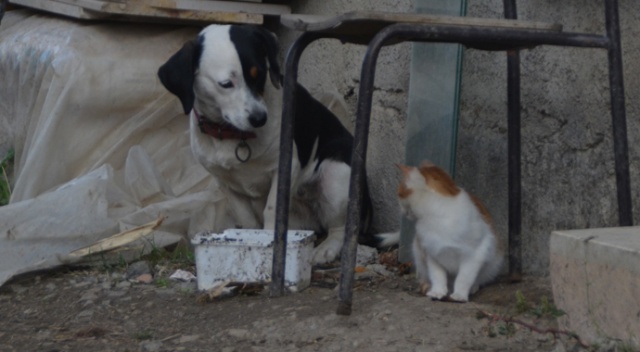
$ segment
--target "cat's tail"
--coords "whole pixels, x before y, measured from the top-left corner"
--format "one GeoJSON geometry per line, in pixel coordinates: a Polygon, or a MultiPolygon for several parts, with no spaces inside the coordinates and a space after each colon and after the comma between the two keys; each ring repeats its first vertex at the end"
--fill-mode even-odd
{"type": "Polygon", "coordinates": [[[388,232],[390,233],[385,233],[377,234],[374,236],[376,240],[376,246],[380,248],[389,247],[399,244],[400,238],[400,232],[388,232]]]}

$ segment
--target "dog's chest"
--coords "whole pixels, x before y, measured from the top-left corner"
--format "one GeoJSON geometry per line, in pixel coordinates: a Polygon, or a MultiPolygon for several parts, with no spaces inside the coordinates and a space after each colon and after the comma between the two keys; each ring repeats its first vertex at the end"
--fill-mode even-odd
{"type": "Polygon", "coordinates": [[[271,186],[271,182],[276,173],[278,161],[277,144],[269,141],[265,142],[258,139],[246,140],[246,145],[240,140],[231,139],[227,140],[216,139],[202,133],[197,127],[191,125],[191,147],[194,154],[200,163],[225,186],[241,194],[254,198],[267,197],[271,186]],[[251,154],[245,162],[238,159],[248,157],[249,149],[251,154]]]}
{"type": "Polygon", "coordinates": [[[275,177],[275,172],[272,170],[267,170],[248,164],[238,168],[226,169],[219,168],[213,173],[221,182],[225,186],[240,194],[255,198],[266,199],[269,193],[273,177],[275,177]]]}

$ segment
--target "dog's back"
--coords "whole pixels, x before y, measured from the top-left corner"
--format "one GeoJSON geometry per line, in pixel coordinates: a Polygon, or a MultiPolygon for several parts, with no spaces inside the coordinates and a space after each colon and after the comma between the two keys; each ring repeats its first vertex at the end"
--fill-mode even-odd
{"type": "MultiPolygon", "coordinates": [[[[313,171],[317,172],[319,167],[325,160],[343,163],[350,166],[352,158],[353,136],[334,114],[325,106],[313,97],[301,84],[297,86],[294,138],[298,153],[298,157],[302,169],[306,168],[309,162],[313,164],[313,171]]],[[[362,230],[359,237],[359,243],[373,245],[374,241],[369,232],[369,228],[371,220],[372,206],[366,176],[365,180],[361,218],[362,230]]],[[[340,181],[347,183],[349,179],[340,181]]]]}

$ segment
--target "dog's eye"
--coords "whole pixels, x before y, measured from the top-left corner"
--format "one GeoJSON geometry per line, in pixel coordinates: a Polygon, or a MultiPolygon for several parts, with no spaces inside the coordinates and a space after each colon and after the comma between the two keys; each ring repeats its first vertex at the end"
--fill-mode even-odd
{"type": "Polygon", "coordinates": [[[222,82],[218,82],[219,86],[226,89],[233,88],[234,85],[233,84],[231,81],[224,81],[222,82]]]}

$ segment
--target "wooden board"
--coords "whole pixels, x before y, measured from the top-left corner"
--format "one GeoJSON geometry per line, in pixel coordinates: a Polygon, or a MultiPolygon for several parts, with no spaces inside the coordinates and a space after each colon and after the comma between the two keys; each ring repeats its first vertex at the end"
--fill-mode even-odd
{"type": "Polygon", "coordinates": [[[563,27],[559,24],[505,19],[477,18],[409,13],[390,13],[384,12],[356,11],[337,16],[325,16],[298,14],[289,14],[281,17],[281,23],[289,28],[304,31],[318,31],[336,29],[354,22],[360,25],[368,23],[372,25],[379,23],[386,25],[399,22],[406,23],[432,24],[466,26],[477,26],[496,27],[516,29],[532,29],[554,31],[561,31],[563,27]]]}
{"type": "Polygon", "coordinates": [[[11,3],[70,17],[87,20],[100,19],[111,19],[150,22],[193,23],[239,23],[262,24],[265,16],[276,16],[290,13],[290,7],[286,5],[258,3],[258,2],[199,0],[11,0],[11,3]]]}
{"type": "Polygon", "coordinates": [[[381,29],[392,24],[399,23],[470,27],[505,28],[561,32],[563,27],[559,24],[503,19],[477,18],[409,13],[397,13],[356,11],[337,16],[323,16],[300,14],[287,14],[280,17],[281,24],[288,28],[300,31],[319,31],[336,35],[350,42],[365,44],[381,29]]]}

